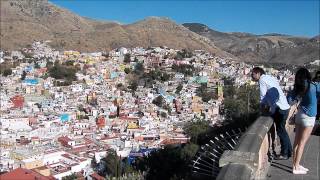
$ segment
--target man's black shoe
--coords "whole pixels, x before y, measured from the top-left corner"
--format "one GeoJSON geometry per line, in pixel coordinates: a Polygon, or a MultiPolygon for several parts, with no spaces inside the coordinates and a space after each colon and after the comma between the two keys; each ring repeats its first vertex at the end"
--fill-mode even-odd
{"type": "Polygon", "coordinates": [[[290,158],[288,156],[278,155],[280,156],[276,156],[275,159],[276,160],[288,160],[290,158]]]}

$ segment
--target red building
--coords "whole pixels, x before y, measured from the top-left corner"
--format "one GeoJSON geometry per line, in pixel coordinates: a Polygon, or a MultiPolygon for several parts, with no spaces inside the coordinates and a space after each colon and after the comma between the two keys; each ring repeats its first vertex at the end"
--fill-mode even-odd
{"type": "Polygon", "coordinates": [[[99,116],[96,122],[96,123],[99,129],[100,128],[104,128],[106,123],[105,120],[106,119],[102,116],[99,116]]]}
{"type": "Polygon", "coordinates": [[[44,176],[40,174],[37,172],[27,169],[22,168],[18,168],[10,172],[3,174],[0,175],[0,179],[3,180],[54,180],[55,178],[51,176],[44,176]]]}
{"type": "Polygon", "coordinates": [[[96,173],[94,173],[90,175],[93,180],[105,180],[105,178],[96,173]]]}
{"type": "Polygon", "coordinates": [[[20,95],[17,95],[15,96],[10,99],[12,102],[14,106],[12,107],[17,108],[22,108],[24,105],[24,97],[20,95]]]}
{"type": "Polygon", "coordinates": [[[75,142],[67,136],[62,136],[58,138],[58,142],[60,142],[62,146],[67,147],[72,147],[72,145],[75,145],[75,142]]]}

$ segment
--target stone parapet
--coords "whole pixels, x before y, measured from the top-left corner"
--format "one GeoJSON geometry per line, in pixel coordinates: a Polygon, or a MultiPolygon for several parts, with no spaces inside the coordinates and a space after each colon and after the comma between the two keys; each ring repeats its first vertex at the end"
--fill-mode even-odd
{"type": "Polygon", "coordinates": [[[261,116],[253,123],[245,134],[241,137],[239,142],[233,151],[229,150],[225,151],[219,161],[219,167],[223,167],[222,168],[217,178],[219,180],[254,179],[260,179],[264,177],[266,171],[269,166],[267,154],[268,150],[268,132],[273,123],[272,118],[263,116],[261,116]]]}

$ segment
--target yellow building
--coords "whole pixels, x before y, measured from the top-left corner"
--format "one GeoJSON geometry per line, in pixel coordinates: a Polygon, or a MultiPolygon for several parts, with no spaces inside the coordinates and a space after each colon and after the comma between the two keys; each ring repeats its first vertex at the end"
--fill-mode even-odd
{"type": "Polygon", "coordinates": [[[76,51],[64,51],[64,55],[68,57],[72,56],[75,57],[76,57],[80,56],[80,52],[76,51]]]}
{"type": "Polygon", "coordinates": [[[194,113],[201,113],[201,112],[203,108],[203,106],[201,102],[201,97],[197,96],[193,96],[192,99],[192,103],[191,108],[194,113]]]}
{"type": "Polygon", "coordinates": [[[95,64],[94,63],[94,60],[90,57],[89,57],[85,59],[85,63],[91,65],[95,64]]]}
{"type": "Polygon", "coordinates": [[[223,98],[223,86],[218,85],[217,88],[217,94],[218,98],[223,98]]]}
{"type": "Polygon", "coordinates": [[[135,129],[139,128],[138,123],[136,122],[129,122],[127,128],[130,129],[135,129]]]}
{"type": "Polygon", "coordinates": [[[51,174],[50,169],[45,166],[40,166],[42,167],[38,167],[34,169],[33,170],[41,174],[42,175],[46,176],[50,176],[51,174]]]}
{"type": "Polygon", "coordinates": [[[31,159],[26,159],[22,160],[22,166],[27,169],[32,169],[37,168],[43,166],[43,164],[41,160],[37,160],[33,159],[29,158],[31,159]]]}

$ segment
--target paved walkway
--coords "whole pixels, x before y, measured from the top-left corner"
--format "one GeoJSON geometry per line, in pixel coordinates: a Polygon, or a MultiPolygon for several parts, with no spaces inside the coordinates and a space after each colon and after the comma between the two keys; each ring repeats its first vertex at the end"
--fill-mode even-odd
{"type": "MultiPolygon", "coordinates": [[[[293,175],[292,172],[292,157],[288,160],[278,160],[273,162],[270,167],[266,178],[268,180],[320,180],[320,136],[316,136],[312,135],[309,140],[305,147],[303,157],[302,156],[301,164],[305,167],[309,169],[309,172],[305,175],[293,175]]],[[[290,137],[291,139],[294,137],[290,137]]]]}

